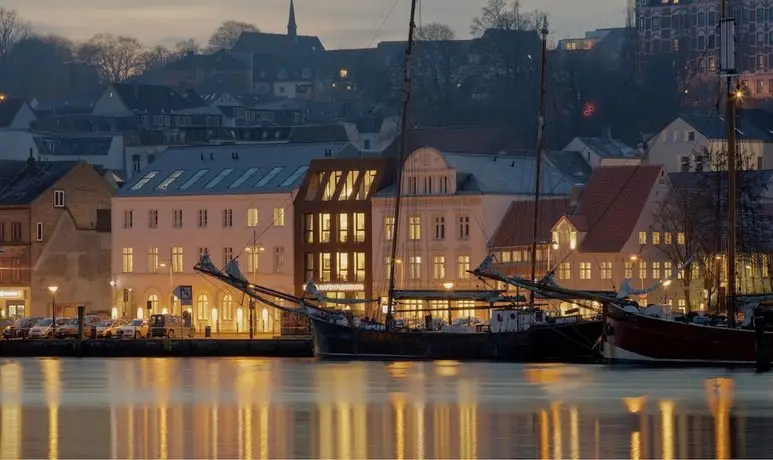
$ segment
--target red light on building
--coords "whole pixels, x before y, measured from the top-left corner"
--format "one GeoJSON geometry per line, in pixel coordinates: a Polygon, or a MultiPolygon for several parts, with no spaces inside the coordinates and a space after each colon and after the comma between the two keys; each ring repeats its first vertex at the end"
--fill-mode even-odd
{"type": "Polygon", "coordinates": [[[583,115],[586,119],[587,118],[593,115],[595,111],[595,105],[591,103],[587,102],[589,103],[585,103],[583,111],[583,115]]]}

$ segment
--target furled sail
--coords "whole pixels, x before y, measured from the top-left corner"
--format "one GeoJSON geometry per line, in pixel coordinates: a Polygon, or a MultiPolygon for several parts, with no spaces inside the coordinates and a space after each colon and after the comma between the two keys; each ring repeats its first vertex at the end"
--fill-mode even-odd
{"type": "Polygon", "coordinates": [[[211,273],[219,273],[220,271],[212,262],[208,252],[205,251],[201,257],[199,262],[197,266],[200,270],[211,273]]]}
{"type": "Polygon", "coordinates": [[[248,284],[246,277],[242,274],[239,268],[238,261],[235,259],[231,259],[227,264],[225,268],[225,272],[232,278],[242,282],[248,284]]]}

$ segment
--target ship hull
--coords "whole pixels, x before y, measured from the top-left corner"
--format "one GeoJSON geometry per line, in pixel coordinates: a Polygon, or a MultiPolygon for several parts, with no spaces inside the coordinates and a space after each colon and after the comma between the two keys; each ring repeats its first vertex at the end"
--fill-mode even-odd
{"type": "MultiPolygon", "coordinates": [[[[675,322],[628,312],[614,305],[606,305],[605,310],[605,323],[602,351],[605,360],[614,363],[645,364],[654,365],[754,365],[756,361],[756,336],[753,330],[726,328],[675,322]]],[[[773,356],[773,334],[766,332],[769,356],[773,356]]]]}
{"type": "Polygon", "coordinates": [[[343,359],[404,360],[438,360],[536,362],[596,362],[600,357],[596,345],[603,329],[603,321],[583,321],[569,324],[533,327],[527,331],[498,333],[482,332],[477,333],[376,331],[334,324],[318,318],[311,317],[312,331],[315,356],[322,358],[343,359]]]}

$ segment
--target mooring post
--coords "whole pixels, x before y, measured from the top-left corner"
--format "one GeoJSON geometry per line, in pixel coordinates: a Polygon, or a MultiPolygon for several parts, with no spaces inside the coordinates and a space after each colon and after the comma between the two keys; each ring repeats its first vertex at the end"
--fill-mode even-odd
{"type": "Polygon", "coordinates": [[[771,365],[766,334],[766,319],[764,310],[758,306],[754,311],[754,322],[756,341],[756,372],[769,372],[771,369],[771,365]]]}
{"type": "Polygon", "coordinates": [[[78,315],[78,342],[82,342],[84,338],[84,323],[85,309],[85,305],[78,305],[77,309],[78,315]]]}

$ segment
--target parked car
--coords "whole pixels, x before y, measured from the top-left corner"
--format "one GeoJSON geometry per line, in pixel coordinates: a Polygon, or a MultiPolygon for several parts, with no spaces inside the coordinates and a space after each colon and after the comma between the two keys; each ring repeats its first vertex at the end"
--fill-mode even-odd
{"type": "Polygon", "coordinates": [[[25,338],[29,335],[29,330],[37,324],[42,319],[36,317],[34,318],[19,318],[10,325],[3,329],[2,337],[6,339],[25,338]]]}
{"type": "Polygon", "coordinates": [[[147,338],[149,330],[149,319],[133,319],[127,324],[118,328],[115,334],[116,338],[135,338],[133,339],[147,338]]]}
{"type": "Polygon", "coordinates": [[[55,328],[54,323],[52,318],[46,318],[41,320],[33,327],[29,331],[29,338],[52,338],[54,335],[54,329],[65,325],[70,318],[57,318],[55,328]]]}
{"type": "MultiPolygon", "coordinates": [[[[70,318],[63,326],[57,327],[55,335],[58,338],[77,338],[79,322],[77,318],[70,318]]],[[[84,316],[84,336],[88,336],[90,326],[99,321],[99,317],[95,315],[84,316]]]]}
{"type": "Polygon", "coordinates": [[[149,338],[158,337],[165,337],[171,339],[176,337],[180,338],[184,336],[193,337],[195,330],[190,322],[185,322],[182,317],[174,315],[160,314],[153,314],[150,318],[149,338]]]}
{"type": "MultiPolygon", "coordinates": [[[[96,323],[96,337],[90,337],[93,338],[112,338],[120,327],[124,326],[129,322],[125,319],[109,319],[96,323]]],[[[91,333],[88,335],[91,336],[91,333]]]]}

